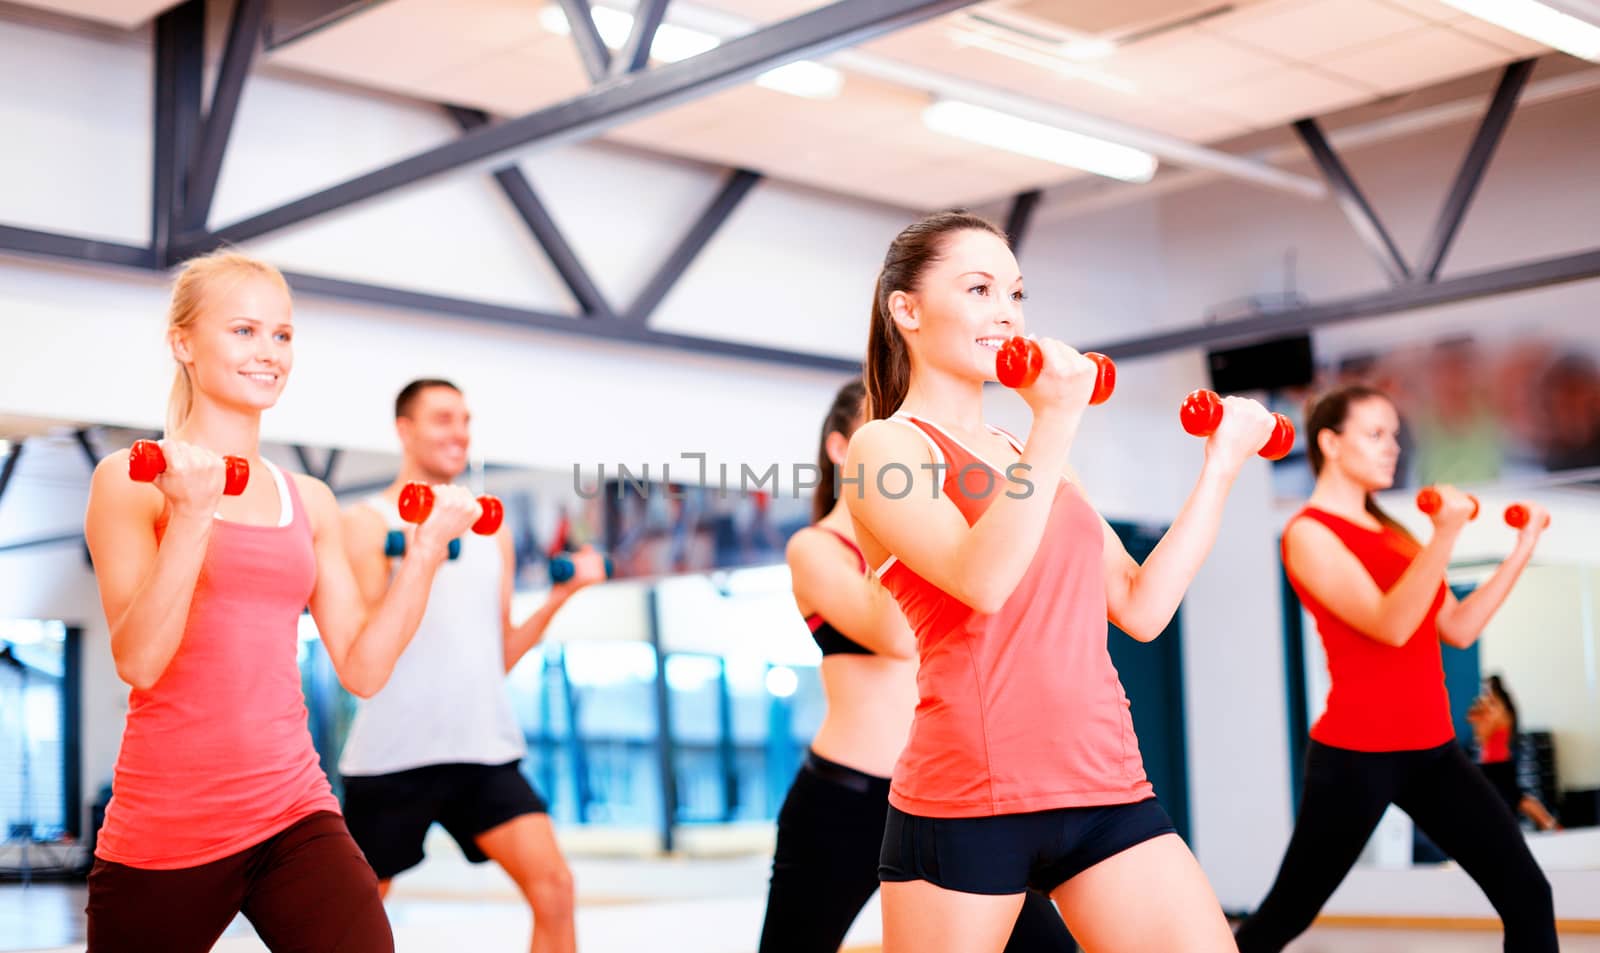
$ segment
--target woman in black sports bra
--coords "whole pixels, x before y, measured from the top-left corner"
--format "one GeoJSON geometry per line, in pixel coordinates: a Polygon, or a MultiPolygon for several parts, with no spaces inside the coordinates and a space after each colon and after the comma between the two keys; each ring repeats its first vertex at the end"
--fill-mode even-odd
{"type": "MultiPolygon", "coordinates": [[[[892,596],[871,576],[855,542],[849,513],[835,494],[834,474],[844,459],[849,437],[861,424],[865,390],[858,379],[840,389],[824,423],[817,461],[822,480],[813,502],[813,525],[793,535],[786,549],[796,602],[823,654],[820,675],[828,709],[778,816],[778,836],[760,953],[834,953],[856,917],[878,887],[878,864],[886,818],[890,774],[905,742],[917,702],[915,639],[892,596]]],[[[1030,892],[1007,948],[1008,953],[1070,951],[1077,948],[1047,897],[1030,892]]]]}

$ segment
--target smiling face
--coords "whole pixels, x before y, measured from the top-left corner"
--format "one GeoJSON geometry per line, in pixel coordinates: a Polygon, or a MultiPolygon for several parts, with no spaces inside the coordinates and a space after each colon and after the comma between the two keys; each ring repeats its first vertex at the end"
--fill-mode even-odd
{"type": "Polygon", "coordinates": [[[448,482],[465,471],[468,464],[470,414],[463,395],[453,387],[438,385],[424,388],[410,401],[405,413],[396,419],[397,430],[406,459],[422,472],[432,475],[441,482],[448,482]]]}
{"type": "Polygon", "coordinates": [[[996,355],[1006,340],[1025,331],[1022,307],[1025,296],[1019,267],[1006,241],[986,231],[967,228],[944,237],[939,255],[924,269],[914,289],[894,292],[890,297],[890,310],[922,367],[938,369],[959,377],[995,381],[996,355]]]}
{"type": "Polygon", "coordinates": [[[285,387],[293,362],[293,318],[290,298],[282,284],[266,274],[246,273],[214,277],[204,288],[192,321],[171,330],[169,337],[175,359],[186,367],[196,392],[215,404],[242,411],[262,411],[274,405],[285,387]]]}

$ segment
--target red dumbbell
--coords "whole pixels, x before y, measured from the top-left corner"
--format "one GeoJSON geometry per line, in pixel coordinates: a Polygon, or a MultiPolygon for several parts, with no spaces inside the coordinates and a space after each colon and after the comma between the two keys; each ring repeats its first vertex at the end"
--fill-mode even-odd
{"type": "MultiPolygon", "coordinates": [[[[1042,350],[1036,342],[1017,335],[1007,341],[997,354],[996,371],[999,382],[1013,389],[1030,386],[1036,381],[1043,366],[1042,350]]],[[[1085,352],[1084,356],[1097,364],[1097,376],[1089,403],[1094,406],[1103,403],[1113,394],[1116,378],[1115,363],[1107,356],[1097,352],[1085,352]]]]}
{"type": "MultiPolygon", "coordinates": [[[[422,524],[430,514],[434,504],[434,493],[429,485],[412,482],[403,487],[399,499],[398,507],[402,519],[409,523],[422,524]]],[[[502,502],[496,496],[478,496],[477,501],[482,508],[482,514],[470,529],[478,535],[493,535],[503,523],[504,511],[502,502]]]]}
{"type": "MultiPolygon", "coordinates": [[[[1442,505],[1442,497],[1436,488],[1429,486],[1419,491],[1416,500],[1417,508],[1426,515],[1432,516],[1438,512],[1442,505]]],[[[1480,504],[1476,497],[1469,494],[1467,498],[1471,501],[1473,508],[1468,520],[1474,520],[1478,517],[1480,510],[1480,504]]],[[[1524,521],[1527,513],[1524,511],[1524,521]]],[[[1508,512],[1507,521],[1510,517],[1508,512]]]]}
{"type": "MultiPolygon", "coordinates": [[[[1223,405],[1221,397],[1213,391],[1201,388],[1190,393],[1180,405],[1180,423],[1184,430],[1192,436],[1209,437],[1220,425],[1223,415],[1223,405]]],[[[1293,423],[1281,413],[1274,413],[1274,428],[1266,443],[1257,453],[1262,457],[1271,461],[1281,460],[1293,449],[1296,433],[1293,423]]]]}
{"type": "MultiPolygon", "coordinates": [[[[129,454],[129,477],[136,482],[150,483],[167,470],[167,464],[161,446],[155,441],[142,439],[134,441],[129,454]]],[[[224,495],[241,496],[249,480],[249,463],[245,458],[234,456],[224,456],[225,480],[224,495]]]]}
{"type": "MultiPolygon", "coordinates": [[[[1522,504],[1512,504],[1504,511],[1504,522],[1513,529],[1522,529],[1527,525],[1531,515],[1527,507],[1522,504]]],[[[1543,521],[1543,526],[1548,526],[1551,518],[1546,514],[1543,521]]]]}

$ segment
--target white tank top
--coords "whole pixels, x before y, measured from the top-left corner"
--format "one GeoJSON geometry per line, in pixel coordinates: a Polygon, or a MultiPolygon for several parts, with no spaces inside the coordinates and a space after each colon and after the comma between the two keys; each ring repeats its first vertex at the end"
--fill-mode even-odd
{"type": "MultiPolygon", "coordinates": [[[[448,763],[500,764],[520,760],[527,749],[507,696],[502,640],[501,589],[504,566],[498,539],[469,533],[462,538],[460,556],[439,566],[424,615],[412,641],[402,654],[385,686],[371,698],[361,700],[338,764],[341,774],[360,776],[391,773],[417,767],[448,763]]],[[[391,530],[404,528],[396,506],[378,495],[363,502],[379,513],[391,530]]]]}

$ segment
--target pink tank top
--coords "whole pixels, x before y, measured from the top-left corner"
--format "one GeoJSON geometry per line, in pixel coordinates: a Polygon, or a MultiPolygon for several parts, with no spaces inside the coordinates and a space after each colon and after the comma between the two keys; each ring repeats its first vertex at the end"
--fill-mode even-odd
{"type": "Polygon", "coordinates": [[[185,869],[225,858],[261,842],[315,812],[340,810],[312,745],[297,661],[298,620],[313,590],[317,574],[311,528],[292,480],[278,475],[281,501],[294,513],[288,525],[268,527],[214,520],[181,645],[158,682],[147,691],[132,690],[110,801],[95,853],[102,860],[145,869],[185,869]]]}
{"type": "MultiPolygon", "coordinates": [[[[1141,760],[1128,701],[1109,655],[1101,520],[1080,493],[1065,480],[1056,488],[1045,534],[1025,575],[998,613],[983,615],[950,596],[891,556],[877,572],[917,634],[919,699],[909,740],[894,770],[890,802],[901,811],[924,817],[964,817],[1022,813],[1060,808],[1131,803],[1154,796],[1141,760]]],[[[1003,473],[929,422],[901,414],[896,418],[923,431],[937,461],[947,464],[940,493],[955,503],[971,526],[999,494],[1012,490],[1003,473]]]]}

